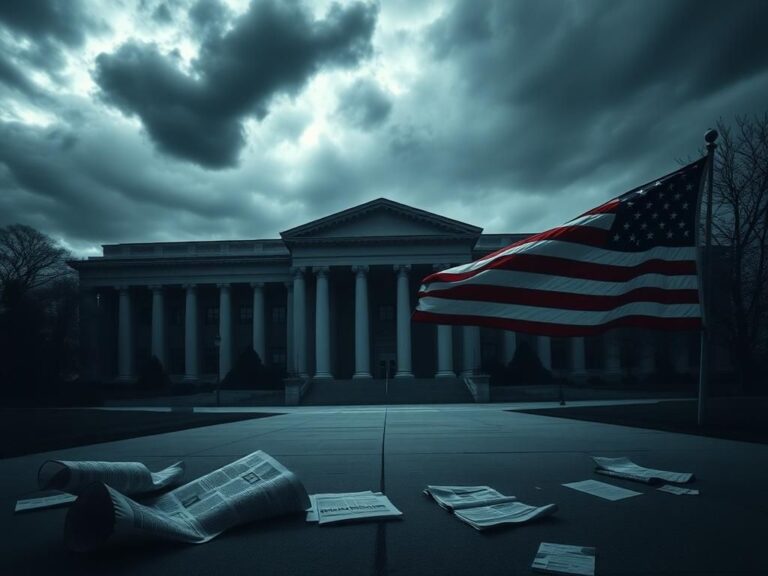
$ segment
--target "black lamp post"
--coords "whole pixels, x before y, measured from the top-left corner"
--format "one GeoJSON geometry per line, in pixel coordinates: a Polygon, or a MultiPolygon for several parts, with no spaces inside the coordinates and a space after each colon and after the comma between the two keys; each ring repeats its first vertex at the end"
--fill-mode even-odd
{"type": "MultiPolygon", "coordinates": [[[[216,378],[216,406],[219,407],[220,405],[220,384],[221,386],[220,377],[220,367],[217,363],[216,378]]],[[[219,350],[221,342],[221,338],[219,334],[214,337],[214,345],[217,351],[219,350]]],[[[219,356],[219,363],[220,361],[220,354],[219,356]]]]}

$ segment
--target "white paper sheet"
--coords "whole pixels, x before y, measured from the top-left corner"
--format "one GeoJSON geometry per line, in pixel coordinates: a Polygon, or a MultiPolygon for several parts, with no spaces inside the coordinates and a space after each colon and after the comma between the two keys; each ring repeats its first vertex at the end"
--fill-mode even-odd
{"type": "Polygon", "coordinates": [[[641,493],[619,487],[609,484],[593,480],[584,480],[584,481],[562,484],[567,487],[599,497],[607,500],[614,501],[620,500],[634,496],[641,495],[641,493]]]}

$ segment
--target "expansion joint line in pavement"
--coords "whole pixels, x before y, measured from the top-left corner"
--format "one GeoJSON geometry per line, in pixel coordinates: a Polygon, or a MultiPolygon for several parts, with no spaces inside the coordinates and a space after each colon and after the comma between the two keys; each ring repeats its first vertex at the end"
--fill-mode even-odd
{"type": "MultiPolygon", "coordinates": [[[[379,521],[377,528],[374,573],[377,576],[384,576],[387,572],[386,521],[379,521]]],[[[384,408],[384,419],[382,433],[381,448],[380,477],[379,490],[382,494],[386,494],[385,487],[385,450],[388,408],[384,408]]]]}

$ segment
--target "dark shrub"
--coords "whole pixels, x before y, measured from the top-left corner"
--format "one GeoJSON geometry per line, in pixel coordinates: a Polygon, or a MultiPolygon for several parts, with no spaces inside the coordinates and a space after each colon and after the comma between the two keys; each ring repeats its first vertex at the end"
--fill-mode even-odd
{"type": "Polygon", "coordinates": [[[513,360],[509,363],[506,369],[506,380],[509,385],[526,385],[551,384],[553,380],[551,372],[542,365],[537,355],[528,342],[524,341],[518,344],[513,360]]]}
{"type": "Polygon", "coordinates": [[[143,364],[140,370],[136,386],[140,390],[146,390],[150,391],[163,390],[169,390],[171,385],[170,378],[164,369],[159,359],[153,355],[143,364]]]}
{"type": "Polygon", "coordinates": [[[224,378],[221,383],[221,387],[227,389],[256,389],[263,370],[263,365],[260,357],[252,348],[248,347],[240,354],[231,370],[224,378]]]}

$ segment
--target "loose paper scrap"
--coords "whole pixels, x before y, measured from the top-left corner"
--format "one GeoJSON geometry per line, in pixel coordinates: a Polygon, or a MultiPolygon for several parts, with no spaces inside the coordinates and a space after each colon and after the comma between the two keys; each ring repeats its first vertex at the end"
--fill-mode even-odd
{"type": "Polygon", "coordinates": [[[563,484],[563,486],[571,488],[575,490],[587,493],[607,500],[614,501],[620,500],[634,496],[641,495],[641,493],[598,481],[592,480],[585,480],[583,481],[563,484]]]}
{"type": "Polygon", "coordinates": [[[46,496],[41,495],[34,497],[21,499],[17,500],[15,507],[14,512],[18,512],[63,506],[76,500],[78,496],[62,492],[55,493],[49,492],[46,496]]]}
{"type": "Polygon", "coordinates": [[[691,489],[670,485],[665,485],[658,488],[659,491],[667,492],[672,494],[679,495],[699,495],[699,489],[691,489]]]}
{"type": "Polygon", "coordinates": [[[595,568],[596,548],[548,543],[542,542],[531,566],[534,570],[557,574],[569,574],[585,576],[594,576],[595,568]]]}
{"type": "Polygon", "coordinates": [[[638,465],[625,457],[618,458],[592,457],[597,466],[596,472],[626,479],[638,481],[651,484],[661,483],[663,481],[677,483],[686,483],[691,482],[694,478],[693,473],[687,473],[673,472],[647,468],[638,465]]]}

